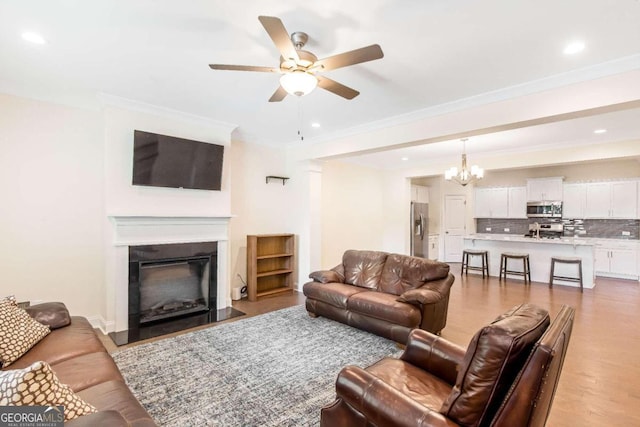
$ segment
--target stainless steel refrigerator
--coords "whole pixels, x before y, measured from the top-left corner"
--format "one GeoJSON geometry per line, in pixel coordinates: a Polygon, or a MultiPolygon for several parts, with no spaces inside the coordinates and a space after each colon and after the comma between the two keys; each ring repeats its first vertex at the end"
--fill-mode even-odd
{"type": "Polygon", "coordinates": [[[419,257],[428,258],[428,203],[411,202],[411,255],[419,257]]]}

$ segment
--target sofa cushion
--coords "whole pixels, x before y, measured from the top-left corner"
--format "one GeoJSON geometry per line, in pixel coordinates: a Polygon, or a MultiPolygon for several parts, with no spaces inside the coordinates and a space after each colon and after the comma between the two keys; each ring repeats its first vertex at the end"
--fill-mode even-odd
{"type": "Polygon", "coordinates": [[[0,372],[0,405],[19,405],[64,406],[64,418],[66,422],[82,415],[97,412],[96,408],[88,404],[71,390],[67,385],[60,383],[50,366],[45,362],[39,361],[26,368],[10,370],[0,372]]]}
{"type": "Polygon", "coordinates": [[[419,326],[421,321],[421,311],[415,306],[397,301],[394,295],[373,291],[366,291],[352,295],[347,302],[347,309],[352,312],[356,312],[371,317],[389,322],[393,324],[404,326],[410,328],[415,328],[419,326]]]}
{"type": "Polygon", "coordinates": [[[96,352],[106,352],[104,347],[86,318],[76,316],[72,316],[70,325],[65,327],[53,330],[36,345],[21,357],[14,362],[13,368],[22,368],[40,360],[45,361],[52,365],[71,358],[81,355],[96,352]]]}
{"type": "Polygon", "coordinates": [[[124,382],[120,381],[108,381],[88,388],[78,393],[83,399],[101,410],[114,410],[120,413],[132,426],[139,425],[149,425],[151,420],[149,415],[141,405],[124,382]]]}
{"type": "Polygon", "coordinates": [[[385,262],[388,254],[386,252],[372,251],[348,250],[343,255],[344,276],[345,283],[370,289],[377,289],[385,262]]]}
{"type": "Polygon", "coordinates": [[[366,368],[366,371],[381,379],[385,383],[400,391],[403,395],[408,396],[415,401],[427,408],[439,408],[451,392],[451,385],[426,370],[422,369],[404,361],[393,358],[387,357],[366,368]]]}
{"type": "Polygon", "coordinates": [[[27,312],[18,306],[14,297],[7,297],[0,300],[0,366],[5,368],[13,363],[48,334],[50,333],[49,327],[41,324],[29,316],[27,312]]]}
{"type": "Polygon", "coordinates": [[[366,291],[366,289],[349,285],[338,283],[330,283],[308,282],[303,287],[303,291],[304,295],[311,299],[321,301],[332,306],[343,309],[347,309],[347,301],[352,295],[366,291]]]}
{"type": "Polygon", "coordinates": [[[400,295],[408,290],[418,288],[425,284],[425,282],[446,278],[449,272],[449,265],[443,263],[422,258],[396,254],[389,254],[384,265],[381,276],[378,290],[395,295],[400,295]]]}
{"type": "Polygon", "coordinates": [[[488,424],[497,410],[509,387],[524,364],[534,345],[550,324],[548,311],[530,304],[522,304],[502,315],[475,334],[468,348],[459,371],[454,388],[439,412],[463,426],[475,426],[488,424]]]}
{"type": "Polygon", "coordinates": [[[52,365],[51,366],[60,381],[67,385],[76,392],[78,392],[92,386],[100,383],[113,380],[124,381],[122,376],[111,356],[106,352],[96,352],[74,357],[52,365]]]}

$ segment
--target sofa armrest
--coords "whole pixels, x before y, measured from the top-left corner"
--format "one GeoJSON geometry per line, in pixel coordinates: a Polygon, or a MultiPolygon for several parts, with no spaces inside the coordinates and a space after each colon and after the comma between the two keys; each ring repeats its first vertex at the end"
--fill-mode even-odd
{"type": "Polygon", "coordinates": [[[441,379],[452,385],[455,385],[459,367],[462,363],[466,350],[459,346],[435,335],[427,331],[419,329],[414,329],[409,336],[405,349],[400,359],[431,373],[441,379]]]}
{"type": "Polygon", "coordinates": [[[31,306],[25,309],[30,316],[37,321],[42,324],[49,326],[51,330],[67,326],[72,322],[68,311],[64,303],[58,302],[48,302],[31,306]]]}
{"type": "Polygon", "coordinates": [[[344,268],[342,264],[338,265],[330,270],[323,270],[312,272],[308,277],[312,279],[317,282],[324,283],[332,283],[330,282],[344,283],[344,268]]]}
{"type": "Polygon", "coordinates": [[[435,291],[429,289],[423,288],[419,288],[406,291],[399,296],[396,300],[400,302],[408,303],[416,305],[421,305],[432,304],[437,302],[442,299],[442,295],[435,291]]]}
{"type": "Polygon", "coordinates": [[[367,371],[355,366],[347,366],[340,372],[336,384],[336,394],[339,399],[343,399],[347,404],[360,413],[369,421],[366,425],[421,426],[445,426],[452,427],[458,425],[437,412],[439,408],[430,409],[417,402],[384,382],[367,371]]]}

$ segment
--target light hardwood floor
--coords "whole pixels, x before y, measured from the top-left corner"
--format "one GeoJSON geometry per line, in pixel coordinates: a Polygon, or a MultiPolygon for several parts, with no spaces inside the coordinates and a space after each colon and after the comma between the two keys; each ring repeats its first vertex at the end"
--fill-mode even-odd
{"type": "MultiPolygon", "coordinates": [[[[522,281],[511,279],[501,282],[496,278],[483,279],[475,274],[460,277],[460,265],[453,263],[451,267],[456,279],[451,292],[447,325],[442,333],[442,337],[466,347],[476,330],[510,308],[523,302],[531,302],[549,310],[553,318],[564,303],[576,308],[576,316],[570,344],[549,420],[547,425],[564,427],[585,426],[640,426],[640,327],[640,287],[638,282],[597,278],[596,287],[581,294],[579,289],[555,285],[551,290],[546,283],[535,283],[525,286],[522,281]]],[[[248,315],[226,321],[235,321],[304,302],[302,294],[294,293],[293,295],[266,299],[257,302],[237,301],[232,305],[248,315]]],[[[105,337],[110,349],[115,349],[114,345],[105,337]]]]}

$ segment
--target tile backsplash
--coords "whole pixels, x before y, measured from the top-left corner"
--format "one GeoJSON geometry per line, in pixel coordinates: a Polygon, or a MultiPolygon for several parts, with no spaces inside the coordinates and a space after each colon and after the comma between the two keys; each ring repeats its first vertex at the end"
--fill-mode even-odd
{"type": "MultiPolygon", "coordinates": [[[[640,239],[640,220],[632,219],[627,220],[617,219],[587,219],[583,220],[569,219],[562,219],[565,226],[564,236],[574,236],[598,238],[611,238],[629,240],[636,240],[640,239]]],[[[503,234],[527,234],[529,230],[529,224],[536,221],[528,219],[491,219],[483,218],[481,219],[476,219],[476,227],[477,233],[503,234]]]]}
{"type": "Polygon", "coordinates": [[[617,219],[591,219],[579,220],[563,219],[565,226],[565,235],[571,236],[576,235],[583,237],[610,238],[619,239],[634,239],[636,240],[640,238],[640,220],[628,219],[629,220],[617,219]],[[573,226],[574,230],[570,230],[573,226]]]}

